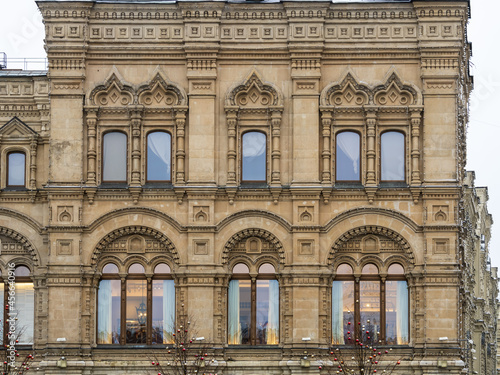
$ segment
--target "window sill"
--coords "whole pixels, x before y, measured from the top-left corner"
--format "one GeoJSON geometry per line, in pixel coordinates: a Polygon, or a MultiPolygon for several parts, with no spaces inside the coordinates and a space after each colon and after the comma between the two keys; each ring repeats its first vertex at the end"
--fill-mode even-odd
{"type": "Polygon", "coordinates": [[[269,187],[269,185],[265,182],[259,183],[261,182],[256,182],[258,183],[241,183],[239,187],[239,188],[243,190],[250,189],[268,189],[269,187]]]}
{"type": "Polygon", "coordinates": [[[99,188],[97,189],[126,189],[129,187],[127,183],[103,183],[97,187],[99,188]]]}
{"type": "Polygon", "coordinates": [[[150,345],[144,344],[127,344],[123,345],[117,344],[97,344],[95,349],[117,349],[115,350],[124,349],[164,349],[169,347],[169,345],[167,344],[154,344],[150,345]]]}
{"type": "Polygon", "coordinates": [[[389,181],[387,182],[381,182],[380,181],[379,188],[383,189],[384,188],[407,188],[410,186],[404,181],[389,181]]]}
{"type": "Polygon", "coordinates": [[[334,184],[334,189],[363,189],[364,187],[364,185],[359,182],[338,182],[334,184]]]}
{"type": "Polygon", "coordinates": [[[157,183],[149,182],[142,186],[145,189],[173,189],[173,184],[171,183],[157,183]]]}
{"type": "Polygon", "coordinates": [[[3,189],[3,191],[27,191],[30,189],[28,189],[24,186],[8,186],[3,189]]]}

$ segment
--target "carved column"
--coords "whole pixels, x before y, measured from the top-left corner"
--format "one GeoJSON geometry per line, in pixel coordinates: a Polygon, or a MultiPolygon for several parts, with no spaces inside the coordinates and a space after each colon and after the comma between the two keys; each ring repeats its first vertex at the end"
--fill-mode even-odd
{"type": "Polygon", "coordinates": [[[36,164],[37,150],[37,144],[38,146],[37,138],[38,137],[34,136],[31,141],[30,146],[30,179],[29,188],[34,190],[35,188],[36,190],[36,172],[37,168],[36,164]]]}
{"type": "Polygon", "coordinates": [[[186,115],[187,109],[184,108],[175,110],[176,132],[177,145],[176,146],[176,169],[175,184],[185,184],[185,129],[186,115]]]}
{"type": "Polygon", "coordinates": [[[236,178],[236,164],[237,152],[236,148],[237,124],[237,118],[238,110],[236,107],[231,109],[226,109],[226,114],[228,130],[228,167],[227,186],[236,186],[237,183],[236,178]]]}
{"type": "Polygon", "coordinates": [[[332,181],[331,174],[331,134],[332,116],[332,112],[327,110],[322,110],[321,114],[322,128],[323,147],[322,148],[322,176],[321,181],[323,185],[331,185],[332,181]]]}
{"type": "Polygon", "coordinates": [[[272,109],[271,116],[272,151],[271,154],[272,162],[271,181],[271,185],[281,185],[280,176],[280,161],[281,157],[280,144],[280,137],[281,119],[282,109],[272,109]]]}
{"type": "Polygon", "coordinates": [[[411,111],[411,169],[411,185],[420,185],[421,183],[419,165],[420,167],[420,141],[421,114],[422,108],[412,108],[411,111]]]}
{"type": "Polygon", "coordinates": [[[365,108],[366,133],[367,145],[366,155],[367,159],[366,176],[366,186],[375,186],[377,182],[376,179],[376,136],[377,114],[377,108],[373,107],[365,108]]]}
{"type": "Polygon", "coordinates": [[[96,175],[96,158],[97,154],[96,149],[96,135],[97,115],[98,109],[88,109],[86,114],[87,130],[87,138],[88,142],[87,149],[87,180],[86,184],[88,185],[97,186],[96,175]]]}
{"type": "Polygon", "coordinates": [[[131,179],[130,186],[141,186],[140,160],[141,162],[141,136],[142,114],[142,109],[138,108],[135,108],[130,111],[131,124],[130,122],[131,146],[131,157],[132,161],[131,164],[132,168],[131,173],[131,179]]]}

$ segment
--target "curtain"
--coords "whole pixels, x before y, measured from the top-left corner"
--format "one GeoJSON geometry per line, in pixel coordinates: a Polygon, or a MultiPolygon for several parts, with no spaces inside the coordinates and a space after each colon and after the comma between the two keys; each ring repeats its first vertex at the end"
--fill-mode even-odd
{"type": "Polygon", "coordinates": [[[274,345],[279,343],[279,284],[277,280],[269,280],[269,304],[268,323],[266,333],[266,344],[274,345]]]}
{"type": "Polygon", "coordinates": [[[409,343],[409,339],[408,312],[408,290],[406,281],[397,281],[397,294],[396,298],[397,310],[396,316],[397,338],[397,345],[404,345],[409,343]]]}
{"type": "Polygon", "coordinates": [[[228,299],[228,344],[233,345],[237,344],[241,344],[242,340],[242,334],[240,324],[240,307],[239,284],[239,280],[231,280],[229,284],[228,299]]]}
{"type": "Polygon", "coordinates": [[[358,175],[359,167],[360,150],[359,149],[360,145],[359,138],[359,134],[352,132],[343,132],[337,135],[337,147],[349,158],[352,163],[352,169],[355,175],[358,175]]]}
{"type": "Polygon", "coordinates": [[[261,155],[265,153],[266,145],[266,135],[262,133],[258,132],[248,132],[243,135],[243,140],[242,149],[243,157],[256,157],[261,155]]]}
{"type": "Polygon", "coordinates": [[[148,180],[170,180],[171,166],[171,138],[170,134],[163,132],[155,132],[149,134],[147,139],[148,143],[148,152],[152,152],[163,164],[162,166],[153,164],[151,158],[148,154],[148,180]],[[160,176],[156,177],[151,178],[151,176],[160,176]]]}
{"type": "Polygon", "coordinates": [[[98,344],[112,344],[112,299],[111,280],[101,280],[99,284],[98,297],[98,344]]]}
{"type": "Polygon", "coordinates": [[[103,143],[103,181],[126,181],[127,150],[127,137],[125,134],[117,132],[104,134],[103,143]]]}
{"type": "Polygon", "coordinates": [[[333,344],[345,344],[344,340],[343,317],[343,281],[334,281],[332,287],[332,332],[333,344]]]}
{"type": "Polygon", "coordinates": [[[33,283],[16,283],[15,287],[16,295],[16,303],[15,310],[17,313],[17,332],[20,333],[19,342],[20,345],[29,345],[33,344],[34,326],[34,292],[33,283]]]}
{"type": "Polygon", "coordinates": [[[174,331],[175,317],[175,286],[173,280],[164,280],[163,283],[163,322],[163,343],[171,343],[174,341],[172,335],[174,331]]]}

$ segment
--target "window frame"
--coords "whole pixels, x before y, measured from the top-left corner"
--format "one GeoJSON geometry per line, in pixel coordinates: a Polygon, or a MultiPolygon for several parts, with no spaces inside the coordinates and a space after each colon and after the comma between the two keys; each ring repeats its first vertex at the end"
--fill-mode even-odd
{"type": "Polygon", "coordinates": [[[381,132],[379,136],[379,169],[380,183],[406,183],[408,178],[407,167],[407,135],[405,131],[394,129],[388,129],[381,132]],[[400,133],[403,137],[403,178],[399,180],[386,180],[382,179],[382,156],[383,150],[382,139],[383,135],[389,133],[400,133]]]}
{"type": "Polygon", "coordinates": [[[110,129],[102,133],[101,140],[101,183],[106,185],[113,184],[118,184],[120,185],[127,184],[129,179],[129,135],[125,131],[114,129],[110,129]],[[104,158],[105,160],[104,153],[105,139],[106,135],[113,133],[117,133],[124,134],[126,138],[125,139],[125,180],[106,180],[104,174],[104,158]]]}
{"type": "MultiPolygon", "coordinates": [[[[26,267],[29,271],[29,276],[15,276],[15,284],[33,284],[33,296],[35,293],[34,282],[32,278],[32,274],[31,267],[23,263],[19,263],[21,264],[16,264],[15,269],[19,267],[26,267]]],[[[3,317],[2,322],[3,336],[2,334],[3,345],[8,342],[8,323],[6,318],[5,320],[6,314],[9,310],[3,308],[3,317]]],[[[34,295],[33,302],[33,333],[32,331],[33,338],[33,342],[26,344],[22,344],[16,345],[21,349],[26,348],[32,348],[34,344],[35,338],[35,303],[36,299],[34,295]]],[[[4,280],[3,282],[4,288],[4,293],[3,306],[8,306],[9,287],[9,283],[4,280]]],[[[16,324],[16,329],[23,329],[16,324]]],[[[6,262],[7,265],[10,262],[6,262]]],[[[7,278],[8,276],[8,270],[7,272],[7,278]]]]}
{"type": "MultiPolygon", "coordinates": [[[[361,311],[360,307],[361,301],[361,292],[360,283],[363,281],[371,281],[379,283],[379,303],[380,329],[378,339],[381,345],[408,346],[411,340],[410,299],[410,295],[408,292],[408,314],[407,318],[408,324],[408,344],[387,344],[387,334],[386,330],[387,318],[386,303],[387,301],[386,286],[387,281],[405,281],[408,288],[408,281],[405,274],[387,274],[381,276],[380,266],[372,262],[367,262],[363,263],[361,269],[368,264],[374,264],[378,269],[378,274],[365,274],[355,275],[354,268],[351,264],[343,262],[335,266],[336,271],[342,264],[347,264],[352,268],[353,272],[349,274],[336,274],[332,282],[332,288],[335,281],[352,281],[354,289],[354,303],[353,326],[355,327],[353,331],[355,333],[352,337],[352,344],[347,343],[341,344],[333,343],[333,329],[331,333],[332,336],[330,342],[335,346],[341,345],[350,346],[354,345],[355,339],[361,339],[361,329],[357,323],[360,322],[363,326],[366,322],[361,321],[361,311]]],[[[403,269],[406,268],[398,261],[390,263],[387,269],[394,264],[402,265],[403,269]]],[[[331,301],[331,308],[333,308],[333,295],[331,301]]],[[[345,333],[344,327],[342,327],[345,333]]]]}
{"type": "Polygon", "coordinates": [[[346,130],[341,130],[335,133],[334,141],[335,147],[335,169],[334,180],[336,184],[339,183],[341,184],[346,183],[362,183],[362,133],[358,131],[350,129],[344,129],[346,130]],[[338,180],[338,147],[337,140],[338,136],[343,133],[353,133],[358,135],[359,139],[359,180],[338,180]]]}
{"type": "Polygon", "coordinates": [[[240,137],[240,148],[239,152],[241,156],[240,159],[240,181],[242,185],[263,184],[268,184],[269,177],[268,174],[269,170],[268,166],[269,160],[268,156],[269,144],[269,138],[267,132],[262,130],[254,129],[246,129],[245,131],[241,132],[240,137]],[[245,180],[243,177],[244,172],[243,167],[243,137],[250,133],[259,133],[264,135],[265,139],[265,154],[264,152],[265,161],[264,165],[265,171],[265,178],[262,180],[245,180]]]}
{"type": "MultiPolygon", "coordinates": [[[[153,280],[173,280],[176,286],[173,273],[155,273],[151,276],[147,273],[146,268],[141,262],[129,262],[126,267],[127,273],[125,277],[120,272],[120,268],[116,263],[107,261],[100,266],[101,276],[99,279],[96,295],[96,344],[100,346],[115,346],[119,345],[128,347],[140,345],[141,346],[164,345],[169,345],[163,343],[159,344],[157,343],[153,344],[153,280]],[[101,280],[120,280],[120,330],[119,343],[98,343],[99,315],[99,301],[98,294],[99,285],[101,280]],[[146,281],[146,305],[147,309],[146,332],[146,343],[126,343],[127,327],[127,318],[126,314],[127,306],[127,280],[142,280],[146,281]],[[113,264],[118,267],[118,273],[102,273],[103,268],[109,264],[113,264]],[[145,273],[130,273],[129,268],[135,264],[139,264],[144,267],[145,273]]],[[[170,264],[164,260],[151,265],[154,272],[155,267],[160,264],[166,264],[172,270],[170,264]]],[[[174,307],[174,311],[176,311],[177,292],[173,301],[174,307]]],[[[175,316],[174,318],[174,327],[175,325],[175,316]]]]}
{"type": "Polygon", "coordinates": [[[26,187],[26,172],[27,170],[26,166],[27,160],[27,155],[25,151],[19,150],[11,150],[7,152],[6,157],[6,187],[9,188],[19,188],[26,187]],[[23,184],[18,185],[10,184],[9,174],[10,170],[10,156],[13,154],[20,154],[24,156],[23,177],[23,184]]]}
{"type": "MultiPolygon", "coordinates": [[[[251,317],[250,321],[249,344],[227,344],[233,346],[253,347],[254,346],[276,346],[280,344],[280,323],[278,326],[278,343],[276,344],[257,343],[257,281],[262,280],[276,280],[280,291],[278,297],[278,321],[281,323],[281,307],[279,303],[280,301],[281,290],[279,280],[277,276],[275,264],[266,261],[262,262],[257,265],[257,271],[263,264],[270,264],[274,267],[275,271],[274,273],[258,273],[255,277],[249,266],[244,262],[239,261],[233,263],[231,269],[232,271],[239,264],[243,264],[248,267],[250,271],[247,273],[234,273],[231,271],[231,276],[228,285],[233,280],[250,280],[250,289],[251,317]]],[[[227,322],[228,328],[226,331],[228,335],[226,342],[229,341],[229,315],[230,303],[228,300],[227,307],[227,322]]]]}
{"type": "Polygon", "coordinates": [[[145,183],[158,184],[164,183],[167,184],[171,184],[173,180],[174,167],[173,162],[173,135],[170,131],[162,130],[152,129],[145,134],[145,161],[144,165],[145,179],[145,183]],[[149,136],[155,133],[164,133],[170,135],[170,153],[169,157],[170,167],[170,175],[168,180],[149,180],[148,177],[149,148],[149,136]]]}

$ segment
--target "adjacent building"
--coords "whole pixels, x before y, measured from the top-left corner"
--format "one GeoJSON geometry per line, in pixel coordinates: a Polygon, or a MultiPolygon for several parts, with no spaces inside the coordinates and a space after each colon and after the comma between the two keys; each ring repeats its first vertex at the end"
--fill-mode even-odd
{"type": "Polygon", "coordinates": [[[175,320],[183,316],[193,321],[224,374],[321,374],[327,370],[301,363],[304,353],[321,353],[331,346],[349,345],[349,322],[362,323],[382,347],[392,348],[401,374],[485,374],[495,366],[496,273],[486,266],[491,218],[486,209],[487,190],[473,187],[472,176],[465,173],[467,104],[472,82],[468,72],[470,49],[466,34],[470,6],[466,0],[353,2],[309,1],[81,1],[37,0],[45,25],[49,71],[0,71],[0,271],[6,282],[10,268],[16,270],[18,326],[25,329],[20,343],[35,348],[38,374],[141,374],[150,369],[149,356],[170,343],[175,320]]]}

